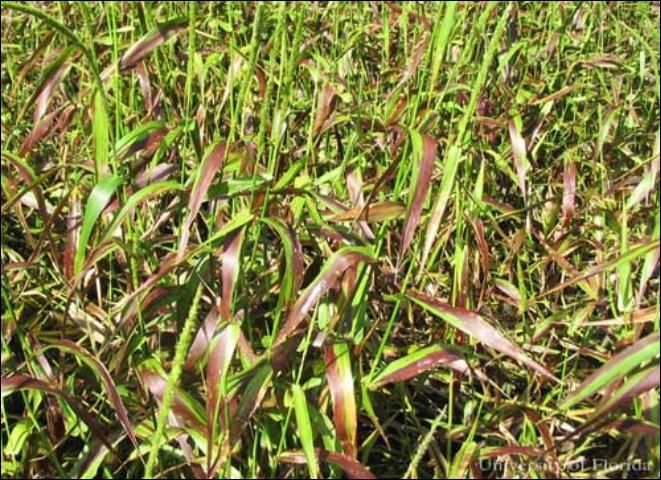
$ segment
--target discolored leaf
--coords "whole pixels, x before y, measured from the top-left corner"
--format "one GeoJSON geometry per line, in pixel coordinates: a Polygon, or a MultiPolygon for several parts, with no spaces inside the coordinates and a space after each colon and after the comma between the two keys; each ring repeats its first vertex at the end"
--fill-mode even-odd
{"type": "Polygon", "coordinates": [[[222,164],[226,154],[226,143],[218,143],[210,152],[204,160],[198,171],[196,179],[191,192],[188,207],[188,213],[182,227],[177,256],[177,261],[182,261],[187,245],[190,234],[190,229],[215,174],[222,164]]]}
{"type": "Polygon", "coordinates": [[[403,357],[392,362],[369,383],[369,388],[373,390],[387,384],[397,382],[405,381],[413,378],[440,365],[445,365],[463,374],[469,373],[469,368],[467,363],[463,357],[456,351],[444,345],[434,345],[421,348],[403,357]]]}
{"type": "Polygon", "coordinates": [[[241,433],[247,426],[250,419],[261,403],[266,393],[267,388],[273,375],[273,370],[270,364],[266,363],[262,363],[255,366],[248,376],[243,381],[243,385],[241,389],[241,396],[236,414],[233,416],[230,429],[230,439],[236,441],[241,433]]]}
{"type": "Polygon", "coordinates": [[[284,342],[296,329],[303,320],[309,311],[328,290],[336,286],[345,270],[350,267],[355,265],[360,262],[370,263],[374,261],[367,248],[359,247],[343,247],[332,255],[326,262],[320,272],[315,279],[301,294],[296,302],[292,307],[285,323],[279,332],[276,338],[276,344],[284,342]]]}
{"type": "Polygon", "coordinates": [[[391,220],[399,218],[403,215],[406,209],[401,203],[392,201],[382,201],[363,207],[356,207],[349,209],[344,212],[333,215],[325,220],[332,222],[354,221],[358,220],[370,222],[379,222],[391,220]]]}
{"type": "MultiPolygon", "coordinates": [[[[324,451],[326,450],[316,449],[315,452],[318,458],[323,461],[335,464],[343,470],[349,479],[376,479],[377,477],[358,461],[346,455],[334,452],[324,451]]],[[[307,459],[303,451],[286,451],[280,455],[279,460],[286,463],[303,464],[307,463],[307,459]]]]}
{"type": "Polygon", "coordinates": [[[407,250],[412,240],[414,232],[419,222],[423,207],[431,181],[431,179],[436,152],[436,142],[429,136],[412,130],[410,131],[413,155],[415,159],[413,166],[413,178],[411,184],[411,188],[412,194],[408,205],[406,218],[402,232],[402,244],[398,259],[398,265],[407,250]]]}
{"type": "Polygon", "coordinates": [[[313,126],[313,130],[315,133],[319,133],[333,110],[334,100],[337,94],[331,84],[325,84],[319,95],[317,105],[317,110],[313,126]]]}
{"type": "Polygon", "coordinates": [[[108,240],[121,225],[125,218],[130,215],[135,208],[143,202],[157,195],[170,191],[176,192],[182,189],[181,185],[177,182],[173,181],[165,181],[151,184],[144,187],[131,195],[121,209],[115,216],[103,235],[99,241],[99,245],[108,240]]]}
{"type": "Polygon", "coordinates": [[[522,132],[522,128],[520,115],[517,112],[514,117],[509,120],[509,133],[512,146],[512,154],[521,192],[525,200],[527,197],[526,182],[527,174],[529,167],[526,151],[526,144],[521,132],[522,132]]]}
{"type": "Polygon", "coordinates": [[[262,218],[261,221],[265,223],[277,233],[282,243],[285,262],[285,269],[280,287],[280,292],[278,304],[280,309],[289,303],[299,289],[303,280],[304,268],[305,268],[302,247],[292,226],[279,219],[274,219],[262,218]]]}
{"type": "Polygon", "coordinates": [[[657,363],[633,375],[618,389],[601,404],[586,423],[586,425],[599,420],[618,408],[645,392],[654,389],[658,389],[660,385],[661,373],[661,366],[657,363]]]}
{"type": "Polygon", "coordinates": [[[144,58],[154,49],[163,43],[173,35],[185,29],[188,24],[188,19],[183,18],[179,18],[164,23],[148,33],[133,45],[125,52],[120,61],[120,70],[125,71],[133,67],[137,64],[144,58]]]}
{"type": "Polygon", "coordinates": [[[28,154],[37,143],[52,133],[52,128],[53,121],[58,112],[51,112],[36,122],[31,132],[25,139],[19,151],[19,156],[24,156],[28,154]]]}
{"type": "Polygon", "coordinates": [[[113,406],[120,422],[132,443],[137,447],[137,441],[132,424],[128,416],[128,412],[118,392],[113,379],[105,366],[96,357],[79,345],[67,339],[54,340],[50,345],[47,346],[43,349],[54,348],[73,354],[91,368],[99,378],[104,387],[113,406]]]}
{"type": "Polygon", "coordinates": [[[216,342],[209,356],[209,360],[207,364],[206,377],[207,393],[206,402],[208,437],[208,447],[210,452],[213,444],[215,428],[220,410],[220,403],[227,394],[227,389],[226,384],[228,371],[238,340],[240,331],[240,327],[235,324],[229,324],[224,327],[220,333],[216,335],[216,342]]]}
{"type": "Polygon", "coordinates": [[[564,186],[562,206],[563,226],[567,227],[575,211],[576,175],[576,167],[573,161],[569,160],[565,164],[564,172],[563,176],[564,186]]]}
{"type": "MultiPolygon", "coordinates": [[[[630,262],[654,250],[659,250],[659,240],[656,236],[652,241],[638,245],[625,252],[617,258],[597,265],[576,276],[557,285],[539,294],[534,300],[537,300],[562,290],[569,286],[594,276],[604,271],[608,271],[616,268],[624,263],[630,262]]],[[[533,301],[530,299],[529,304],[533,301]]]]}
{"type": "Polygon", "coordinates": [[[324,356],[326,367],[326,374],[333,403],[333,413],[335,428],[345,455],[352,458],[356,458],[357,452],[357,418],[354,387],[354,380],[351,368],[350,350],[346,342],[342,341],[325,343],[324,356]]]}
{"type": "Polygon", "coordinates": [[[451,306],[423,293],[410,290],[406,295],[414,302],[435,315],[440,317],[454,327],[475,338],[485,345],[522,363],[538,373],[552,380],[559,382],[557,378],[545,368],[528,357],[520,348],[516,346],[489,324],[479,315],[463,308],[451,306]]]}
{"type": "Polygon", "coordinates": [[[427,259],[437,238],[438,231],[451,193],[454,186],[454,182],[456,174],[461,157],[461,149],[453,144],[447,151],[443,172],[440,190],[436,200],[427,226],[421,262],[423,269],[426,264],[427,259]]]}
{"type": "Polygon", "coordinates": [[[85,406],[76,399],[58,388],[35,378],[23,375],[15,375],[10,377],[3,376],[0,380],[2,398],[16,391],[26,389],[37,390],[49,394],[61,397],[87,425],[97,438],[111,451],[116,454],[116,450],[99,425],[94,417],[85,406]]]}
{"type": "MultiPolygon", "coordinates": [[[[202,414],[203,408],[190,395],[176,387],[172,407],[172,412],[178,421],[174,425],[184,425],[194,429],[202,434],[206,434],[206,423],[202,414]]],[[[140,378],[149,391],[160,404],[162,401],[166,385],[166,380],[162,374],[148,368],[142,367],[139,372],[140,378]]]]}
{"type": "Polygon", "coordinates": [[[228,235],[225,241],[224,251],[221,256],[222,265],[221,268],[221,284],[222,292],[220,304],[220,311],[221,319],[228,322],[232,317],[232,302],[236,281],[239,275],[241,247],[245,230],[245,226],[228,235]]]}
{"type": "Polygon", "coordinates": [[[561,405],[561,408],[568,408],[600,390],[617,379],[623,377],[639,366],[653,359],[659,355],[660,345],[660,334],[657,332],[649,335],[630,346],[612,357],[602,366],[590,375],[575,389],[567,396],[561,405]]]}

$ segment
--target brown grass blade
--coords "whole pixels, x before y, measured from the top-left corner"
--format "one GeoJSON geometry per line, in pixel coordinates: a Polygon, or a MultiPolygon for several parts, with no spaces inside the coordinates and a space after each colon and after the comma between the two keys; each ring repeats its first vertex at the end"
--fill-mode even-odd
{"type": "Polygon", "coordinates": [[[23,157],[32,150],[33,147],[50,133],[52,132],[51,126],[55,117],[58,112],[51,112],[36,122],[31,132],[25,139],[19,151],[19,155],[23,157]]]}
{"type": "Polygon", "coordinates": [[[330,84],[326,84],[323,88],[319,95],[317,110],[313,126],[313,130],[315,134],[319,133],[322,129],[326,121],[332,112],[334,107],[334,100],[336,96],[335,89],[330,84]]]}
{"type": "Polygon", "coordinates": [[[467,363],[460,353],[448,347],[440,345],[434,345],[422,348],[410,354],[391,363],[369,383],[369,389],[375,389],[384,385],[397,382],[406,381],[434,368],[439,365],[445,365],[463,374],[469,373],[469,368],[467,363]]]}
{"type": "Polygon", "coordinates": [[[225,241],[224,251],[221,257],[222,265],[221,269],[222,291],[220,302],[220,312],[222,320],[229,321],[232,317],[232,313],[231,308],[235,285],[239,273],[241,248],[245,231],[245,227],[230,234],[225,241]]]}
{"type": "Polygon", "coordinates": [[[142,94],[145,107],[148,113],[152,111],[153,107],[152,92],[149,76],[149,74],[145,66],[144,62],[139,62],[136,67],[136,73],[142,94]]]}
{"type": "Polygon", "coordinates": [[[525,200],[527,198],[526,181],[528,166],[526,154],[526,143],[521,133],[521,129],[514,118],[509,120],[509,133],[512,146],[512,152],[515,168],[519,183],[519,187],[525,200]]]}
{"type": "Polygon", "coordinates": [[[356,207],[349,209],[344,212],[336,214],[326,219],[328,222],[336,222],[353,221],[357,220],[369,222],[380,222],[399,218],[406,212],[406,207],[399,202],[391,201],[384,201],[371,204],[364,207],[356,207]]]}
{"type": "MultiPolygon", "coordinates": [[[[197,431],[202,435],[206,434],[206,425],[200,411],[191,403],[191,399],[187,398],[184,392],[176,388],[172,408],[172,412],[177,421],[174,425],[176,426],[183,425],[192,428],[197,431]]],[[[160,405],[162,400],[166,384],[166,379],[160,374],[154,371],[148,369],[144,369],[139,372],[140,378],[149,391],[160,405]]]]}
{"type": "Polygon", "coordinates": [[[74,355],[90,367],[97,375],[100,379],[107,393],[122,426],[130,439],[136,448],[138,445],[133,426],[128,416],[128,412],[118,392],[114,381],[106,367],[98,359],[85,349],[77,344],[67,339],[54,340],[47,348],[54,347],[74,355]]]}
{"type": "Polygon", "coordinates": [[[173,35],[185,29],[188,24],[188,19],[177,19],[166,22],[144,36],[127,50],[122,57],[120,61],[120,70],[125,71],[133,67],[150,53],[154,49],[163,43],[173,35]]]}

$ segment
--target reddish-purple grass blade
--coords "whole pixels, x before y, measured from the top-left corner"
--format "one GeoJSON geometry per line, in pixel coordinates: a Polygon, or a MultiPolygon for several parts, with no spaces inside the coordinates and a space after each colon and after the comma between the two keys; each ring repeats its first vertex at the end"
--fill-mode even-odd
{"type": "Polygon", "coordinates": [[[120,70],[125,71],[133,67],[150,53],[154,49],[166,41],[170,37],[176,33],[185,29],[188,23],[188,19],[176,19],[165,23],[148,33],[126,51],[120,61],[120,70]]]}
{"type": "Polygon", "coordinates": [[[143,97],[145,108],[147,112],[151,112],[153,108],[152,91],[150,83],[149,74],[145,66],[144,62],[139,62],[136,67],[136,73],[140,87],[143,97]]]}
{"type": "Polygon", "coordinates": [[[490,253],[488,245],[485,236],[483,222],[479,219],[474,220],[476,221],[471,222],[475,235],[476,241],[480,255],[480,260],[483,272],[482,275],[484,276],[488,274],[490,265],[490,253]]]}
{"type": "Polygon", "coordinates": [[[296,302],[292,307],[285,323],[279,332],[276,338],[275,344],[281,343],[289,337],[303,320],[309,311],[328,290],[335,287],[346,269],[360,262],[370,263],[374,261],[366,249],[358,247],[344,247],[333,254],[326,263],[319,274],[315,279],[301,294],[296,302]]]}
{"type": "Polygon", "coordinates": [[[576,167],[573,161],[569,161],[565,163],[563,178],[564,186],[562,206],[562,216],[563,226],[567,227],[575,211],[576,172],[576,167]]]}
{"type": "MultiPolygon", "coordinates": [[[[421,157],[419,165],[414,164],[413,168],[417,169],[415,185],[411,185],[415,192],[411,201],[403,228],[402,239],[402,246],[398,258],[398,265],[409,246],[412,240],[414,232],[419,222],[424,202],[430,185],[434,162],[436,154],[436,143],[432,138],[425,134],[421,135],[417,133],[412,133],[412,138],[414,144],[418,141],[414,137],[416,135],[421,136],[422,143],[421,150],[421,157]]],[[[414,146],[414,151],[418,149],[414,146]]]]}
{"type": "Polygon", "coordinates": [[[245,228],[241,228],[228,236],[225,241],[224,250],[222,255],[221,278],[222,291],[220,305],[220,310],[221,318],[225,321],[229,321],[232,317],[231,309],[234,290],[240,267],[240,256],[245,228]]]}
{"type": "Polygon", "coordinates": [[[94,356],[85,349],[77,344],[67,339],[54,340],[50,345],[61,350],[66,351],[74,355],[91,367],[93,371],[97,374],[103,384],[120,422],[133,444],[137,447],[137,441],[132,424],[130,420],[125,406],[117,390],[114,382],[106,367],[94,356]]]}
{"type": "Polygon", "coordinates": [[[407,295],[416,303],[432,313],[442,318],[456,328],[475,338],[485,345],[522,363],[538,373],[559,383],[561,381],[545,368],[531,359],[522,351],[476,313],[459,307],[455,307],[442,302],[427,294],[410,290],[407,295]]]}
{"type": "Polygon", "coordinates": [[[22,157],[29,153],[36,144],[50,133],[52,132],[51,127],[57,112],[52,112],[37,121],[29,135],[25,139],[20,149],[19,154],[22,157]]]}
{"type": "MultiPolygon", "coordinates": [[[[172,408],[172,412],[176,418],[178,423],[194,429],[202,435],[206,434],[206,426],[198,411],[197,413],[186,401],[182,396],[179,391],[175,391],[174,400],[172,408]]],[[[142,381],[159,404],[162,400],[166,384],[166,379],[156,372],[149,370],[142,370],[139,374],[142,381]]]]}
{"type": "Polygon", "coordinates": [[[325,344],[324,358],[326,365],[326,374],[333,404],[333,414],[336,431],[342,445],[344,453],[349,457],[355,458],[357,453],[357,418],[354,387],[354,381],[351,369],[350,352],[346,342],[336,342],[332,344],[330,342],[325,344]]]}
{"type": "MultiPolygon", "coordinates": [[[[358,461],[346,455],[334,452],[331,452],[319,449],[315,449],[315,454],[323,461],[335,464],[343,470],[349,479],[376,479],[377,477],[368,469],[358,461]]],[[[303,451],[297,450],[284,452],[279,457],[280,461],[297,464],[305,464],[307,460],[303,451]]]]}
{"type": "Polygon", "coordinates": [[[566,408],[596,392],[615,379],[624,375],[655,354],[658,355],[659,350],[660,334],[656,332],[645,337],[612,357],[603,365],[586,378],[579,386],[570,393],[563,402],[563,406],[566,408]],[[627,369],[627,362],[631,364],[627,369]],[[618,376],[618,369],[622,372],[618,376]]]}
{"type": "Polygon", "coordinates": [[[185,367],[189,370],[194,370],[198,361],[202,358],[208,348],[215,331],[218,322],[220,317],[218,307],[217,309],[214,305],[207,315],[202,325],[198,331],[189,351],[185,367]]]}
{"type": "Polygon", "coordinates": [[[336,96],[335,89],[330,84],[326,84],[323,88],[322,92],[319,95],[318,106],[313,126],[314,134],[319,133],[333,110],[334,100],[336,96]]]}
{"type": "Polygon", "coordinates": [[[182,261],[187,245],[190,234],[190,229],[215,174],[221,168],[226,152],[226,143],[219,143],[204,160],[199,170],[198,176],[192,189],[188,206],[188,213],[183,225],[177,256],[177,261],[182,261]]]}
{"type": "Polygon", "coordinates": [[[152,167],[148,167],[137,175],[135,180],[136,186],[139,189],[151,183],[163,180],[169,177],[176,169],[175,165],[171,164],[159,164],[152,167]]]}
{"type": "Polygon", "coordinates": [[[0,381],[2,396],[8,395],[14,391],[24,389],[29,389],[41,391],[45,393],[58,396],[65,400],[75,413],[84,421],[99,440],[112,452],[117,455],[117,452],[99,425],[94,417],[85,406],[76,399],[58,388],[35,378],[23,375],[15,375],[10,377],[2,377],[0,381]]]}
{"type": "MultiPolygon", "coordinates": [[[[70,67],[70,63],[64,60],[61,65],[48,77],[42,83],[37,90],[38,94],[35,103],[35,111],[33,117],[33,123],[36,125],[46,112],[53,92],[64,76],[70,67]]],[[[66,59],[66,51],[64,55],[66,59]]]]}
{"type": "Polygon", "coordinates": [[[391,363],[370,383],[369,388],[374,389],[390,383],[405,381],[415,377],[420,374],[430,370],[439,365],[445,365],[463,374],[469,373],[469,368],[467,363],[463,357],[457,352],[448,347],[440,345],[433,345],[421,349],[391,363]]]}

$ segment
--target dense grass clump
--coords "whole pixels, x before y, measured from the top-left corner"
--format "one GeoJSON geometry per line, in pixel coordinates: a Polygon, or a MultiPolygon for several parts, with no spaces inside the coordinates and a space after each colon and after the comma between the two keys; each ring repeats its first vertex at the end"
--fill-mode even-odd
{"type": "Polygon", "coordinates": [[[2,477],[111,478],[402,478],[659,478],[659,3],[222,2],[2,2],[2,477]]]}

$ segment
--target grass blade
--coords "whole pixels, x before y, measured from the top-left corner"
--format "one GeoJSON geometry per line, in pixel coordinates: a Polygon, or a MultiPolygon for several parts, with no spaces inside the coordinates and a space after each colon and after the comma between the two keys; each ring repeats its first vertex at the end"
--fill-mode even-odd
{"type": "Polygon", "coordinates": [[[311,479],[315,479],[319,478],[317,460],[315,455],[312,429],[308,409],[307,402],[304,391],[298,384],[292,386],[293,401],[296,420],[299,435],[303,449],[307,462],[309,474],[311,479]]]}
{"type": "Polygon", "coordinates": [[[617,379],[623,377],[629,373],[634,369],[658,356],[660,347],[660,334],[657,332],[647,336],[612,357],[601,367],[590,375],[574,390],[567,396],[559,408],[568,408],[600,390],[617,379]]]}
{"type": "Polygon", "coordinates": [[[374,203],[365,207],[361,206],[352,208],[327,218],[326,221],[333,222],[355,221],[357,220],[369,222],[382,222],[399,218],[405,213],[406,209],[401,203],[392,201],[384,201],[374,203]]]}
{"type": "Polygon", "coordinates": [[[204,198],[216,172],[221,167],[226,154],[226,143],[220,143],[213,147],[204,160],[198,171],[196,180],[191,192],[188,207],[188,213],[182,228],[177,256],[178,261],[182,260],[187,246],[190,233],[191,226],[196,217],[204,198]]]}
{"type": "Polygon", "coordinates": [[[419,222],[422,210],[430,185],[434,162],[436,154],[436,143],[430,136],[411,130],[410,133],[412,145],[413,155],[416,160],[413,166],[414,175],[411,184],[411,189],[414,193],[411,196],[408,207],[407,214],[402,233],[402,245],[398,259],[398,265],[400,264],[402,257],[410,245],[415,230],[419,222]]]}
{"type": "Polygon", "coordinates": [[[132,443],[137,448],[137,441],[132,424],[128,416],[127,410],[119,394],[112,378],[106,367],[96,358],[89,352],[82,347],[67,339],[55,340],[51,345],[46,346],[43,350],[53,347],[72,354],[82,361],[92,369],[99,378],[105,389],[114,408],[119,420],[132,443]]]}
{"type": "Polygon", "coordinates": [[[521,349],[516,346],[489,324],[479,315],[463,308],[451,306],[421,292],[410,291],[406,294],[410,299],[431,313],[445,320],[451,325],[467,334],[472,336],[485,345],[522,363],[538,373],[549,379],[559,382],[557,378],[545,368],[525,355],[521,349]]]}
{"type": "MultiPolygon", "coordinates": [[[[332,463],[340,467],[345,473],[349,479],[376,479],[377,477],[358,461],[346,455],[334,452],[324,451],[326,450],[316,449],[317,456],[323,461],[332,463]]],[[[288,463],[303,464],[308,461],[303,451],[286,451],[281,454],[279,458],[280,461],[288,463]]]]}
{"type": "Polygon", "coordinates": [[[94,95],[93,124],[93,136],[95,147],[95,159],[97,179],[102,180],[108,175],[108,155],[110,128],[108,115],[102,94],[97,91],[94,95]]]}
{"type": "Polygon", "coordinates": [[[164,23],[160,25],[155,29],[149,32],[127,50],[122,57],[120,61],[120,70],[125,71],[133,67],[146,57],[151,51],[163,43],[173,35],[185,29],[188,24],[188,18],[178,18],[164,23]]]}
{"type": "Polygon", "coordinates": [[[421,266],[424,267],[428,257],[436,240],[438,231],[451,193],[453,188],[458,166],[461,159],[461,149],[453,144],[449,149],[445,162],[439,194],[433,208],[431,216],[426,229],[425,240],[421,261],[421,266]]]}
{"type": "Polygon", "coordinates": [[[36,390],[61,397],[87,425],[100,441],[111,451],[117,455],[117,452],[112,444],[98,424],[95,418],[84,405],[76,399],[58,388],[38,379],[24,375],[15,375],[10,377],[2,377],[0,380],[2,398],[16,391],[26,389],[36,390]]]}
{"type": "Polygon", "coordinates": [[[84,217],[74,261],[74,270],[76,278],[81,273],[90,237],[95,224],[99,216],[107,204],[117,188],[123,180],[121,176],[111,176],[102,180],[94,187],[89,196],[86,204],[84,217]]]}
{"type": "Polygon", "coordinates": [[[576,182],[576,168],[575,164],[571,159],[565,163],[563,178],[564,186],[562,205],[562,216],[563,226],[567,227],[571,218],[572,218],[575,212],[576,182]]]}
{"type": "Polygon", "coordinates": [[[337,251],[328,259],[318,275],[315,279],[301,294],[296,302],[292,307],[285,323],[279,332],[276,338],[276,344],[284,342],[294,331],[303,320],[311,308],[316,304],[323,294],[336,285],[340,279],[344,271],[360,262],[371,263],[374,261],[367,248],[359,247],[344,247],[337,251]]]}
{"type": "Polygon", "coordinates": [[[337,433],[346,456],[356,459],[357,449],[357,418],[354,387],[354,381],[351,366],[350,352],[346,342],[340,341],[325,344],[324,356],[326,365],[326,374],[333,403],[334,422],[337,433]]]}
{"type": "Polygon", "coordinates": [[[405,381],[415,377],[420,374],[430,370],[441,364],[443,364],[463,374],[469,373],[469,369],[468,365],[464,358],[457,352],[446,346],[440,345],[433,345],[419,349],[414,352],[392,362],[369,383],[369,388],[373,390],[390,383],[405,381]]]}

